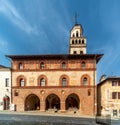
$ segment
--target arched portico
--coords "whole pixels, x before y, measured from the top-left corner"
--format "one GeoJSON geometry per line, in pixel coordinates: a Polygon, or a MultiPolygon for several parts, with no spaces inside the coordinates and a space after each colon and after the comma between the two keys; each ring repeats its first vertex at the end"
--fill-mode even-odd
{"type": "Polygon", "coordinates": [[[46,109],[47,110],[55,109],[59,110],[60,108],[60,101],[59,97],[55,94],[51,94],[49,95],[48,95],[45,101],[46,109]]]}
{"type": "Polygon", "coordinates": [[[67,97],[65,102],[66,108],[66,110],[79,110],[80,108],[80,100],[78,96],[79,95],[77,95],[73,93],[74,94],[71,94],[67,97]]]}
{"type": "Polygon", "coordinates": [[[40,108],[40,99],[38,98],[39,97],[34,94],[31,94],[27,96],[25,100],[25,111],[35,110],[39,110],[40,108]]]}

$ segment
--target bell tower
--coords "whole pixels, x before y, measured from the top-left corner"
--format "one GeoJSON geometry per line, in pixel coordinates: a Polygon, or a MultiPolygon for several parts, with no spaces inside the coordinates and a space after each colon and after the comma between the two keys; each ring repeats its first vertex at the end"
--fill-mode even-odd
{"type": "Polygon", "coordinates": [[[86,54],[86,37],[81,36],[83,35],[83,30],[81,25],[76,23],[72,29],[70,33],[70,37],[69,50],[69,54],[86,54]]]}

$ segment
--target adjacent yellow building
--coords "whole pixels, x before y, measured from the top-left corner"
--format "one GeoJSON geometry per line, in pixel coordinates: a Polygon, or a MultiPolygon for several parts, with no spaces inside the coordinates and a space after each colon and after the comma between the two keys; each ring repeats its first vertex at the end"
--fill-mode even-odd
{"type": "Polygon", "coordinates": [[[111,114],[111,116],[119,117],[120,115],[120,77],[110,76],[112,77],[107,77],[107,78],[104,76],[102,76],[100,82],[97,87],[98,92],[97,93],[98,97],[97,102],[98,100],[98,114],[104,115],[109,114],[111,114]]]}

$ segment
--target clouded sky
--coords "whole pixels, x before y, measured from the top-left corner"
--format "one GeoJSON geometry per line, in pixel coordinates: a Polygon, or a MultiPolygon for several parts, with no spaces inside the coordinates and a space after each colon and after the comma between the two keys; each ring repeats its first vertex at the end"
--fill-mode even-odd
{"type": "Polygon", "coordinates": [[[104,53],[103,57],[100,61],[97,66],[97,75],[99,80],[101,75],[105,74],[109,76],[110,75],[115,75],[120,76],[120,0],[18,0],[0,0],[0,64],[7,66],[10,66],[10,61],[4,56],[11,54],[67,54],[69,49],[69,43],[70,29],[74,26],[74,22],[73,17],[76,11],[79,14],[78,21],[82,26],[84,30],[84,34],[83,35],[87,37],[87,53],[92,54],[104,53]]]}

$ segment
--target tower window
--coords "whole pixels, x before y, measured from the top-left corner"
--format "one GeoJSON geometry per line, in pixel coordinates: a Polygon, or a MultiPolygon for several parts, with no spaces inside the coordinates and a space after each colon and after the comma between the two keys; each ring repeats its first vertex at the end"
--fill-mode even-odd
{"type": "Polygon", "coordinates": [[[81,44],[81,40],[79,40],[79,44],[81,44]]]}
{"type": "Polygon", "coordinates": [[[72,40],[72,44],[74,44],[74,40],[72,40]]]}
{"type": "Polygon", "coordinates": [[[77,40],[75,40],[76,45],[77,44],[77,40]]]}
{"type": "Polygon", "coordinates": [[[74,54],[77,54],[77,51],[73,51],[74,54]]]}
{"type": "Polygon", "coordinates": [[[83,54],[83,51],[80,51],[80,54],[83,54]]]}
{"type": "Polygon", "coordinates": [[[78,37],[78,31],[76,31],[76,37],[78,37]]]}
{"type": "Polygon", "coordinates": [[[84,40],[82,40],[82,44],[84,44],[84,40]]]}
{"type": "Polygon", "coordinates": [[[74,33],[73,32],[73,37],[75,37],[74,33]]]}

